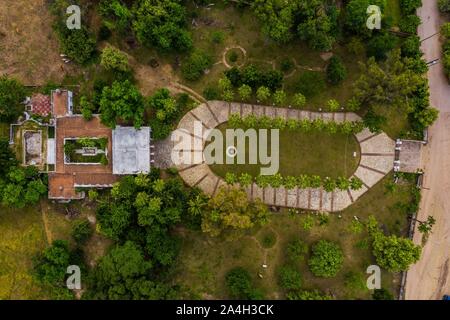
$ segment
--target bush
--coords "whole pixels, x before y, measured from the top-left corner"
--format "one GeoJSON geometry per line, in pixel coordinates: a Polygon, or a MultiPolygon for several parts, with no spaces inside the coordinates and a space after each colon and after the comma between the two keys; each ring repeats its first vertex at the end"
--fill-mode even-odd
{"type": "Polygon", "coordinates": [[[389,33],[385,33],[383,34],[374,36],[368,41],[367,46],[367,55],[370,57],[375,57],[376,60],[386,60],[388,52],[395,48],[397,44],[397,38],[389,33]]]}
{"type": "Polygon", "coordinates": [[[375,300],[394,300],[394,296],[386,289],[383,288],[379,289],[375,289],[372,295],[372,299],[375,300]]]}
{"type": "Polygon", "coordinates": [[[104,48],[101,55],[101,65],[107,70],[112,70],[120,72],[126,72],[129,70],[128,59],[127,55],[121,51],[115,48],[109,46],[104,48]]]}
{"type": "Polygon", "coordinates": [[[438,3],[439,10],[443,13],[449,13],[450,11],[450,0],[439,0],[438,3]]]}
{"type": "Polygon", "coordinates": [[[220,44],[222,43],[225,37],[225,34],[221,31],[213,31],[211,34],[211,40],[213,43],[220,44]]]}
{"type": "Polygon", "coordinates": [[[271,231],[265,234],[264,235],[262,239],[262,246],[265,248],[272,248],[275,244],[277,240],[276,234],[273,232],[271,231]]]}
{"type": "Polygon", "coordinates": [[[402,18],[399,23],[399,28],[400,26],[401,31],[408,33],[415,34],[417,33],[417,29],[421,22],[420,18],[417,15],[413,14],[414,15],[409,15],[402,18]]]}
{"type": "Polygon", "coordinates": [[[239,87],[243,84],[248,85],[254,89],[263,86],[269,88],[272,92],[282,87],[283,77],[282,72],[275,70],[266,70],[259,68],[252,64],[251,64],[241,68],[234,67],[228,70],[224,73],[226,77],[230,80],[231,85],[234,87],[239,87]]]}
{"type": "Polygon", "coordinates": [[[87,219],[85,220],[81,220],[76,222],[73,227],[72,232],[72,237],[76,243],[81,245],[86,243],[88,239],[92,236],[93,232],[93,230],[90,225],[89,221],[87,219]]]}
{"type": "Polygon", "coordinates": [[[343,253],[340,247],[336,244],[332,242],[325,240],[321,240],[312,247],[312,255],[309,261],[309,266],[311,271],[315,276],[328,278],[336,275],[341,268],[344,260],[343,253]]]}
{"type": "Polygon", "coordinates": [[[248,271],[241,267],[238,267],[231,270],[226,274],[225,281],[229,292],[231,297],[237,299],[249,299],[251,300],[262,299],[262,294],[257,290],[252,287],[252,282],[251,277],[248,271]]]}
{"type": "Polygon", "coordinates": [[[442,36],[448,39],[449,37],[450,39],[450,23],[446,23],[442,25],[440,31],[442,36]]]}
{"type": "Polygon", "coordinates": [[[96,47],[96,42],[89,33],[86,28],[77,29],[69,30],[65,25],[61,25],[61,26],[57,28],[57,32],[60,42],[61,50],[71,59],[77,63],[83,65],[90,61],[94,54],[96,47]]]}
{"type": "Polygon", "coordinates": [[[306,243],[301,240],[297,239],[294,240],[288,243],[287,248],[287,255],[288,259],[292,262],[298,262],[302,260],[307,253],[308,251],[308,247],[306,243]]]}
{"type": "Polygon", "coordinates": [[[287,299],[290,300],[330,300],[333,298],[330,296],[320,292],[317,290],[309,290],[311,291],[305,290],[301,290],[303,291],[299,291],[289,292],[287,295],[287,299]]]}
{"type": "Polygon", "coordinates": [[[294,64],[290,58],[285,58],[281,61],[280,66],[280,70],[284,73],[288,73],[294,68],[294,64]]]}
{"type": "Polygon", "coordinates": [[[306,71],[300,75],[298,79],[296,88],[298,92],[302,93],[306,98],[312,97],[323,91],[326,87],[324,79],[321,73],[312,71],[306,71]]]}
{"type": "Polygon", "coordinates": [[[23,105],[21,103],[25,98],[26,93],[25,89],[21,83],[17,80],[13,78],[10,78],[5,75],[0,77],[0,122],[8,123],[12,122],[17,119],[24,109],[23,105]]]}
{"type": "Polygon", "coordinates": [[[184,78],[188,80],[193,81],[200,79],[204,73],[206,69],[210,68],[212,64],[212,59],[209,55],[204,52],[200,50],[195,50],[185,62],[182,67],[182,73],[184,78]]]}
{"type": "Polygon", "coordinates": [[[376,114],[374,110],[370,107],[369,109],[363,118],[364,125],[373,133],[377,133],[381,132],[382,128],[382,126],[386,124],[387,119],[384,116],[376,114]]]}
{"type": "Polygon", "coordinates": [[[99,29],[97,36],[97,40],[100,41],[108,40],[111,36],[112,35],[111,31],[106,25],[102,25],[99,29]]]}
{"type": "Polygon", "coordinates": [[[420,49],[420,39],[418,36],[414,35],[407,38],[403,43],[401,47],[402,56],[409,57],[419,58],[423,55],[420,49]]]}
{"type": "Polygon", "coordinates": [[[346,68],[341,59],[337,56],[333,56],[330,60],[326,70],[327,78],[329,82],[335,85],[339,84],[342,81],[347,77],[347,72],[346,68]]]}
{"type": "Polygon", "coordinates": [[[293,267],[288,265],[284,266],[282,266],[278,272],[278,282],[281,287],[287,290],[297,290],[301,288],[301,283],[302,281],[300,272],[293,267]]]}

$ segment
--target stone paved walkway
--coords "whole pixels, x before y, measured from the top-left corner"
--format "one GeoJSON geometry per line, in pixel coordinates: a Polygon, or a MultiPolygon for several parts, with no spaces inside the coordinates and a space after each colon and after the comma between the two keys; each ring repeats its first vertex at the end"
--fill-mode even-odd
{"type": "MultiPolygon", "coordinates": [[[[259,116],[282,117],[286,119],[314,119],[321,118],[326,121],[357,121],[362,119],[354,113],[332,113],[316,112],[259,105],[255,105],[240,103],[230,103],[222,101],[209,101],[200,105],[186,114],[179,123],[177,132],[182,135],[190,135],[192,142],[180,146],[174,151],[174,142],[168,141],[173,151],[183,155],[197,156],[197,161],[189,165],[177,165],[180,175],[188,185],[202,189],[206,194],[215,195],[221,186],[226,185],[225,181],[214,174],[203,160],[203,154],[204,142],[194,128],[194,122],[201,120],[204,132],[214,128],[228,120],[230,114],[238,113],[242,116],[250,114],[255,114],[259,116]]],[[[354,175],[363,181],[363,188],[356,191],[352,190],[327,192],[321,188],[296,189],[289,190],[282,188],[260,188],[254,183],[246,189],[250,199],[260,198],[269,205],[333,212],[340,211],[348,207],[378,182],[393,169],[395,142],[384,133],[376,134],[371,133],[367,128],[356,135],[361,148],[361,158],[360,163],[354,175]]],[[[165,147],[163,152],[169,154],[170,148],[165,147]]]]}

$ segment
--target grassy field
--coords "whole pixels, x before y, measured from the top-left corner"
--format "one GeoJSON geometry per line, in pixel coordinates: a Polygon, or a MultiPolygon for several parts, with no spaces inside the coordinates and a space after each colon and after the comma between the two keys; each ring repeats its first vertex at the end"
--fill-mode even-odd
{"type": "Polygon", "coordinates": [[[0,208],[0,242],[2,245],[0,251],[0,299],[43,299],[48,298],[46,294],[32,278],[31,274],[32,268],[32,260],[34,256],[45,248],[52,240],[59,239],[70,239],[71,221],[66,220],[63,214],[55,210],[48,202],[43,201],[41,205],[19,209],[0,208]],[[41,212],[45,209],[45,215],[41,212]]]}
{"type": "MultiPolygon", "coordinates": [[[[404,205],[411,201],[411,184],[405,183],[398,186],[396,192],[387,194],[385,185],[393,179],[391,173],[353,205],[339,214],[330,214],[328,224],[320,226],[315,215],[315,226],[308,232],[302,226],[307,214],[290,214],[285,211],[274,214],[269,224],[251,232],[243,238],[236,241],[226,241],[220,238],[214,239],[192,231],[183,232],[183,242],[176,281],[190,288],[202,298],[228,298],[224,280],[225,274],[234,267],[241,266],[249,270],[253,276],[253,283],[264,291],[266,298],[273,299],[283,299],[286,295],[277,284],[277,269],[286,262],[286,244],[293,239],[299,239],[307,243],[309,247],[320,239],[336,241],[343,248],[345,259],[342,269],[335,278],[324,279],[313,276],[307,265],[307,257],[296,266],[303,276],[303,289],[318,289],[331,294],[338,299],[370,299],[370,293],[364,285],[368,276],[365,272],[367,267],[374,263],[367,241],[367,233],[364,231],[356,235],[348,229],[355,215],[363,222],[370,215],[375,215],[388,233],[405,235],[407,226],[404,205]],[[269,232],[273,232],[277,239],[275,245],[269,249],[262,248],[261,239],[269,232]],[[360,281],[351,282],[347,280],[351,274],[360,281]],[[265,263],[269,267],[265,269],[261,265],[265,263]],[[263,277],[259,277],[259,272],[263,277]]],[[[399,275],[382,271],[382,286],[396,293],[399,286],[399,275]]]]}
{"type": "MultiPolygon", "coordinates": [[[[279,171],[284,177],[289,175],[296,176],[303,174],[318,175],[322,177],[331,177],[335,178],[341,176],[349,177],[353,174],[359,163],[359,145],[354,135],[330,134],[323,132],[314,132],[306,133],[281,130],[279,137],[279,171]],[[353,157],[353,152],[357,152],[357,157],[353,157]]],[[[223,178],[227,172],[239,173],[249,173],[254,176],[258,176],[260,171],[260,164],[216,164],[211,166],[211,170],[223,178]]],[[[249,146],[247,140],[246,147],[246,163],[248,163],[249,155],[249,146]]],[[[225,137],[226,124],[219,127],[225,137]]],[[[224,155],[229,145],[224,144],[224,155]]],[[[272,140],[268,139],[269,147],[272,140]]]]}
{"type": "MultiPolygon", "coordinates": [[[[43,200],[40,205],[19,209],[11,209],[0,207],[0,299],[46,299],[50,296],[32,279],[32,258],[40,252],[54,240],[59,239],[68,240],[71,246],[76,246],[71,237],[72,226],[76,219],[66,219],[66,206],[53,204],[47,201],[43,200]]],[[[104,254],[111,242],[98,234],[94,235],[84,247],[86,262],[92,266],[98,258],[104,254]]],[[[80,213],[77,219],[84,218],[89,214],[93,214],[93,209],[84,205],[81,201],[71,205],[80,213]]]]}

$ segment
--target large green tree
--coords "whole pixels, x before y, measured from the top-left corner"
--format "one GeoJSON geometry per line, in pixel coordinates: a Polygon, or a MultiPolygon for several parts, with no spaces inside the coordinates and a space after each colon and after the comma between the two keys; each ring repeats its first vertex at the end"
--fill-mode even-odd
{"type": "Polygon", "coordinates": [[[143,97],[139,91],[128,79],[124,81],[116,81],[109,87],[104,87],[100,101],[100,107],[101,119],[104,124],[112,128],[115,128],[117,122],[131,122],[136,128],[140,128],[143,124],[144,120],[144,116],[145,106],[143,97]]]}
{"type": "Polygon", "coordinates": [[[17,80],[4,75],[0,77],[0,122],[10,123],[17,119],[17,117],[24,111],[24,106],[20,103],[25,100],[25,90],[22,84],[17,80]]]}
{"type": "Polygon", "coordinates": [[[372,241],[373,255],[374,255],[379,266],[393,272],[408,271],[409,266],[419,260],[421,255],[421,247],[413,243],[410,239],[406,238],[398,237],[394,235],[387,236],[381,231],[375,218],[371,216],[367,225],[372,241]]]}
{"type": "Polygon", "coordinates": [[[327,278],[336,276],[336,275],[341,268],[343,263],[344,258],[342,250],[338,245],[332,242],[325,240],[321,240],[312,247],[312,253],[311,257],[308,262],[311,272],[315,275],[319,277],[323,277],[327,278]]]}
{"type": "Polygon", "coordinates": [[[203,211],[202,220],[202,230],[207,233],[213,236],[217,236],[223,233],[233,234],[253,227],[253,226],[262,224],[266,222],[268,218],[268,211],[266,206],[258,199],[254,202],[250,202],[245,191],[237,188],[227,187],[222,187],[217,194],[209,200],[208,207],[203,211]]]}
{"type": "Polygon", "coordinates": [[[135,2],[134,13],[133,29],[136,34],[138,40],[144,45],[166,51],[184,51],[189,50],[192,46],[192,40],[190,35],[186,28],[186,11],[183,5],[177,0],[139,0],[135,2]]]}

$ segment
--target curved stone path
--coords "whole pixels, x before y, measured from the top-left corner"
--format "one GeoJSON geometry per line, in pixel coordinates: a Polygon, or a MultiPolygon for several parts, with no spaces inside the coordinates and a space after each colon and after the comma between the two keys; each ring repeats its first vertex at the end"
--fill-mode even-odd
{"type": "MultiPolygon", "coordinates": [[[[203,150],[206,140],[202,139],[202,135],[194,131],[194,122],[202,121],[203,136],[208,137],[208,131],[227,121],[231,114],[238,113],[242,116],[253,114],[259,116],[282,117],[286,119],[313,119],[321,118],[325,121],[334,121],[338,122],[362,120],[356,113],[336,113],[318,112],[239,103],[230,103],[222,101],[209,101],[200,105],[186,114],[179,123],[177,133],[189,136],[191,142],[180,145],[170,141],[172,152],[176,152],[180,155],[188,154],[197,158],[194,164],[186,164],[176,165],[183,180],[191,187],[198,187],[207,194],[212,195],[216,194],[220,187],[226,184],[224,180],[213,173],[204,161],[203,150]]],[[[360,163],[354,175],[363,181],[362,189],[355,191],[351,190],[327,192],[321,188],[296,189],[289,190],[282,188],[260,188],[254,183],[245,189],[250,199],[261,198],[267,205],[333,212],[340,211],[349,206],[393,169],[395,142],[384,133],[377,134],[371,133],[367,128],[355,135],[360,145],[361,155],[360,163]]]]}

